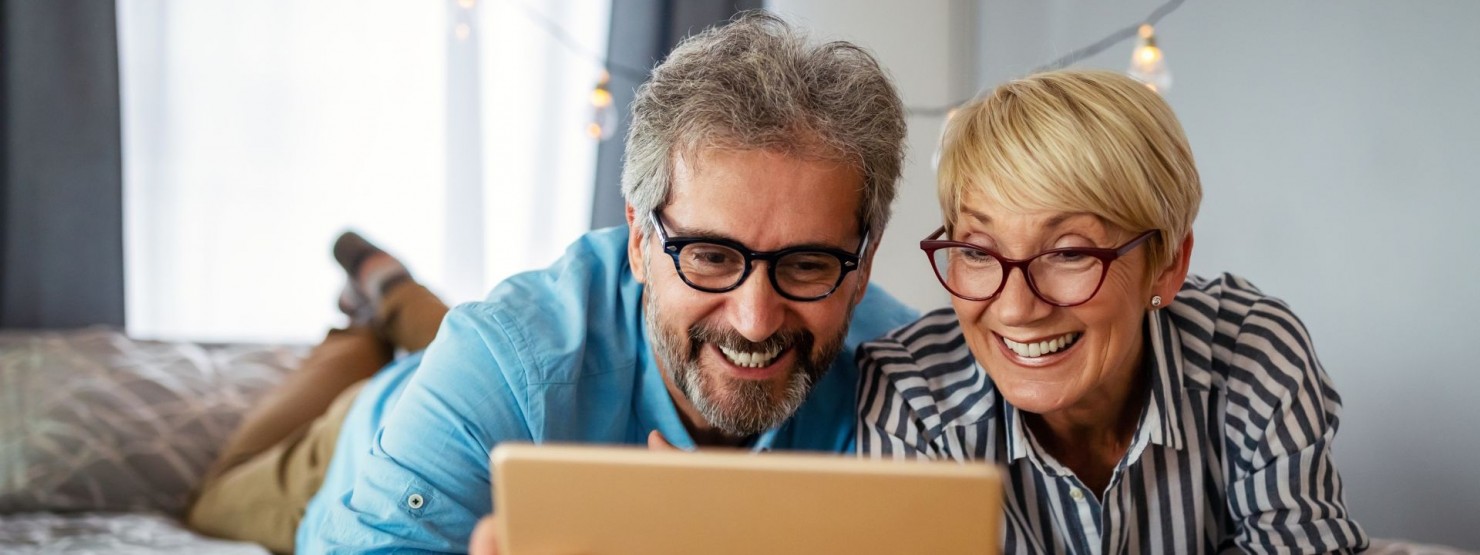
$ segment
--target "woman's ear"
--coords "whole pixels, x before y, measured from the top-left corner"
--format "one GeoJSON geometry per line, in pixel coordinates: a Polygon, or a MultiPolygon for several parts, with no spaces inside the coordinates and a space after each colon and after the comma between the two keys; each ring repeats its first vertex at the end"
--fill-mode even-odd
{"type": "Polygon", "coordinates": [[[1152,286],[1152,295],[1161,299],[1160,304],[1151,308],[1165,307],[1170,304],[1180,290],[1189,272],[1191,254],[1194,243],[1193,233],[1189,231],[1178,248],[1175,256],[1154,280],[1152,286]]]}
{"type": "Polygon", "coordinates": [[[628,253],[628,262],[635,279],[640,283],[646,284],[644,257],[644,235],[642,231],[642,221],[637,218],[634,207],[627,203],[625,211],[626,220],[629,230],[629,238],[627,247],[628,253]]]}

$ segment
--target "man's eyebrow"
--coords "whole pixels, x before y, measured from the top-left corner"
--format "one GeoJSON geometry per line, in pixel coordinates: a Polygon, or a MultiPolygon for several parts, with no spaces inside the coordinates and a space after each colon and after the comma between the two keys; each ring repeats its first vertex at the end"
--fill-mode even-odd
{"type": "Polygon", "coordinates": [[[789,249],[840,250],[852,253],[852,249],[835,245],[820,243],[811,243],[789,244],[773,251],[757,251],[752,247],[730,236],[709,230],[697,229],[691,229],[665,222],[669,230],[669,239],[692,239],[719,240],[738,244],[753,252],[774,252],[789,249]]]}
{"type": "Polygon", "coordinates": [[[672,238],[719,240],[734,242],[738,242],[733,238],[717,232],[706,230],[688,228],[665,221],[664,223],[668,229],[668,235],[672,238]]]}

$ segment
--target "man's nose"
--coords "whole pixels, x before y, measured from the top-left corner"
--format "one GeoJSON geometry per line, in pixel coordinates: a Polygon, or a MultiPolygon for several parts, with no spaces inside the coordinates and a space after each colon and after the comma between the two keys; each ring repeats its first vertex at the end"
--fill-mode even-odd
{"type": "Polygon", "coordinates": [[[729,292],[728,309],[730,325],[748,340],[758,343],[768,339],[782,327],[785,319],[785,300],[774,287],[770,280],[763,263],[759,263],[753,270],[751,274],[741,286],[729,292]]]}

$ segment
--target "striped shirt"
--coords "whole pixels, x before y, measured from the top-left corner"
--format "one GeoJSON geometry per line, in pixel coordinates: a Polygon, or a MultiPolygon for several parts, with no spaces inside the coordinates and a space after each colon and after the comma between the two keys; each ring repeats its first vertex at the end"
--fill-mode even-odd
{"type": "Polygon", "coordinates": [[[1281,301],[1264,295],[1243,279],[1227,274],[1213,280],[1190,278],[1168,308],[1147,313],[1143,362],[1150,390],[1135,436],[1101,496],[1088,492],[1075,475],[1038,446],[1019,411],[1000,396],[969,350],[954,312],[944,308],[861,348],[859,451],[873,457],[992,461],[1005,467],[1004,536],[1006,553],[1217,553],[1233,549],[1255,553],[1318,553],[1364,549],[1369,539],[1345,508],[1342,483],[1330,455],[1331,443],[1339,424],[1340,398],[1315,356],[1307,330],[1281,301]]]}

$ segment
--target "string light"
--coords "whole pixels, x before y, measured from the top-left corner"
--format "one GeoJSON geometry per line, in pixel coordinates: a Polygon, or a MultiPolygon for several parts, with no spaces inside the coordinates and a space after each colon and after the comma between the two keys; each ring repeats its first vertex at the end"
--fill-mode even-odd
{"type": "MultiPolygon", "coordinates": [[[[1165,67],[1163,52],[1155,45],[1153,25],[1181,6],[1186,0],[1168,0],[1140,22],[1120,29],[1094,43],[1070,52],[1048,63],[1034,68],[1030,73],[1039,73],[1061,69],[1098,54],[1113,46],[1133,37],[1140,36],[1144,29],[1148,36],[1141,39],[1133,57],[1140,57],[1143,47],[1147,46],[1157,62],[1161,64],[1159,73],[1148,73],[1154,78],[1151,82],[1136,75],[1134,58],[1131,76],[1152,84],[1153,90],[1163,93],[1171,86],[1171,78],[1165,67]],[[1165,79],[1158,84],[1155,79],[1165,79]]],[[[971,99],[966,99],[949,105],[923,108],[910,108],[906,110],[910,116],[943,116],[971,99]]],[[[984,89],[979,95],[990,89],[984,89]]]]}
{"type": "Polygon", "coordinates": [[[609,88],[610,74],[604,71],[590,95],[590,101],[592,108],[592,120],[588,122],[586,130],[589,137],[598,140],[605,140],[613,135],[617,126],[617,115],[613,97],[609,88]]]}
{"type": "MultiPolygon", "coordinates": [[[[1162,18],[1181,6],[1186,0],[1168,0],[1141,22],[1119,30],[1090,45],[1071,52],[1047,64],[1035,68],[1032,73],[1057,70],[1100,53],[1112,46],[1132,37],[1140,36],[1128,74],[1146,83],[1155,91],[1163,93],[1171,87],[1171,76],[1165,65],[1164,54],[1156,44],[1153,26],[1162,18]]],[[[649,70],[620,64],[585,49],[559,25],[540,12],[521,2],[507,2],[520,9],[530,21],[540,27],[558,43],[572,53],[587,58],[604,69],[601,77],[591,93],[592,119],[586,126],[587,135],[599,140],[608,138],[614,134],[617,121],[613,99],[610,90],[610,73],[615,72],[637,83],[645,80],[649,70]]],[[[950,113],[970,99],[941,106],[927,107],[906,107],[909,116],[944,116],[948,121],[950,113]]],[[[470,9],[476,0],[458,0],[459,5],[470,9]]]]}
{"type": "Polygon", "coordinates": [[[620,64],[589,50],[557,23],[538,10],[521,2],[512,1],[506,2],[523,12],[527,19],[542,30],[570,53],[587,59],[603,69],[601,76],[590,94],[590,102],[592,110],[592,119],[586,124],[585,133],[595,140],[603,140],[609,138],[615,133],[617,125],[617,114],[610,88],[611,73],[615,73],[635,83],[639,83],[646,80],[649,73],[648,69],[620,64]]]}
{"type": "Polygon", "coordinates": [[[1172,82],[1171,74],[1166,65],[1163,53],[1157,45],[1153,27],[1149,24],[1142,24],[1138,30],[1139,37],[1137,45],[1132,54],[1130,66],[1127,72],[1130,76],[1144,83],[1152,90],[1163,94],[1171,88],[1172,82]]]}

